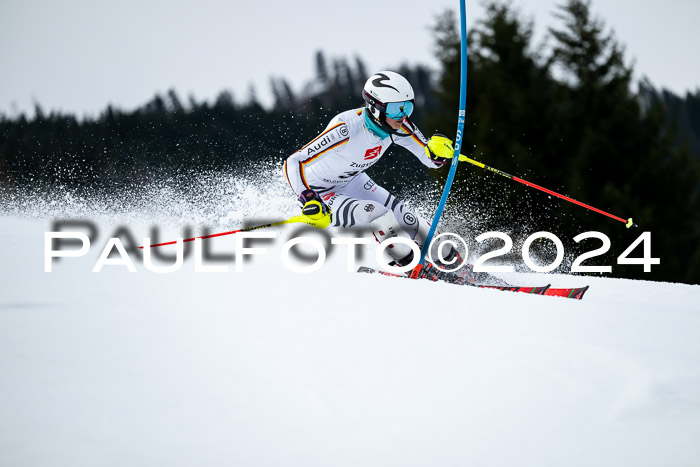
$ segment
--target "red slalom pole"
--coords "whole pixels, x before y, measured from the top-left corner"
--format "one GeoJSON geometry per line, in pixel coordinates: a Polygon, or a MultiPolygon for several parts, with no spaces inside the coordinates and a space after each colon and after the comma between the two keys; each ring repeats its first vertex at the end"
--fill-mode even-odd
{"type": "Polygon", "coordinates": [[[629,228],[633,226],[637,227],[632,218],[626,220],[620,217],[611,214],[589,205],[535,184],[509,174],[489,166],[460,154],[459,159],[461,161],[465,161],[492,172],[536,189],[565,200],[606,216],[623,223],[629,228]]]}

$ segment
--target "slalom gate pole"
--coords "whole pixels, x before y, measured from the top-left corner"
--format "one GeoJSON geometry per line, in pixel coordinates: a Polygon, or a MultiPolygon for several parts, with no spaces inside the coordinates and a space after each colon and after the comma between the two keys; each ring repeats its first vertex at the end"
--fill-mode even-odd
{"type": "MultiPolygon", "coordinates": [[[[218,233],[202,236],[183,239],[183,243],[191,242],[197,239],[206,239],[230,235],[241,232],[245,232],[262,229],[285,224],[299,222],[305,222],[302,216],[294,216],[292,218],[282,221],[239,229],[225,232],[218,233]]],[[[171,245],[176,244],[177,240],[150,245],[149,248],[171,245]]],[[[138,248],[140,249],[144,249],[144,245],[138,248]]]]}
{"type": "Polygon", "coordinates": [[[627,228],[633,227],[637,227],[632,218],[626,220],[571,198],[553,191],[504,172],[489,166],[460,154],[458,159],[461,161],[465,161],[471,164],[505,177],[557,197],[604,215],[620,222],[625,223],[627,228]]]}
{"type": "Polygon", "coordinates": [[[466,23],[466,15],[465,0],[460,0],[461,45],[461,68],[460,91],[460,104],[458,118],[458,125],[454,148],[454,153],[449,172],[438,207],[436,211],[430,228],[421,251],[420,259],[417,265],[411,272],[411,278],[416,279],[422,269],[424,260],[428,252],[453,182],[460,157],[459,157],[462,142],[466,113],[467,71],[467,46],[466,23]]]}

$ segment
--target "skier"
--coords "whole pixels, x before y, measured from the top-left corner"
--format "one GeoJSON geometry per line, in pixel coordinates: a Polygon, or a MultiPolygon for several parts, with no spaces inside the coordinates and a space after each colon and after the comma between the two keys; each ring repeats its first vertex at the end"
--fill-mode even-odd
{"type": "MultiPolygon", "coordinates": [[[[283,168],[288,181],[303,207],[302,212],[314,225],[324,228],[330,225],[338,227],[369,226],[378,242],[397,236],[409,237],[421,248],[427,236],[430,224],[408,208],[385,189],[374,182],[365,171],[377,162],[391,144],[395,143],[409,150],[427,167],[434,169],[444,166],[453,155],[452,142],[442,135],[435,135],[428,141],[409,118],[414,109],[414,92],[409,82],[400,74],[390,71],[382,71],[373,75],[366,81],[363,91],[364,107],[345,111],[334,117],[322,133],[287,159],[283,168]]],[[[413,250],[407,245],[395,242],[387,251],[393,260],[392,265],[405,266],[413,260],[413,250]]],[[[457,253],[453,250],[445,259],[451,262],[457,253]]]]}

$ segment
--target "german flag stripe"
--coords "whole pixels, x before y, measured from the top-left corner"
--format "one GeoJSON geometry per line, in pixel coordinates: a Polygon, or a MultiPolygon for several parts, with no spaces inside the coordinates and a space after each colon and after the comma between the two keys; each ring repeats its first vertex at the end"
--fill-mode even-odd
{"type": "Polygon", "coordinates": [[[425,148],[427,145],[419,138],[414,134],[411,136],[414,141],[415,141],[421,146],[425,148]]]}
{"type": "Polygon", "coordinates": [[[345,124],[345,122],[340,122],[323,132],[303,147],[300,149],[302,150],[309,146],[321,138],[325,135],[341,125],[345,124]]]}
{"type": "Polygon", "coordinates": [[[337,143],[329,147],[315,155],[306,160],[300,162],[299,165],[300,173],[303,183],[306,187],[310,189],[310,188],[306,180],[304,172],[304,168],[305,164],[309,164],[318,158],[322,155],[333,149],[337,148],[349,142],[349,138],[337,143]]]}
{"type": "Polygon", "coordinates": [[[412,133],[411,136],[412,139],[417,142],[420,146],[425,147],[426,147],[426,143],[423,142],[415,133],[415,131],[406,125],[405,120],[402,124],[402,129],[406,131],[408,133],[412,133]]]}
{"type": "Polygon", "coordinates": [[[304,170],[304,162],[300,162],[299,165],[300,174],[303,185],[307,188],[305,189],[310,189],[310,187],[306,180],[304,170]]]}

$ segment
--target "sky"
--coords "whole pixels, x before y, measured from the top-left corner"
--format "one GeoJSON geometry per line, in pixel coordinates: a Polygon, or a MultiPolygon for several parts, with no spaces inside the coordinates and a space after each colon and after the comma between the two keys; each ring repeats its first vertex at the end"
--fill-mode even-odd
{"type": "MultiPolygon", "coordinates": [[[[321,49],[329,59],[361,57],[370,72],[404,64],[423,64],[437,70],[432,27],[438,14],[448,8],[458,11],[458,0],[406,0],[399,2],[356,0],[341,3],[316,0],[245,2],[238,0],[122,0],[118,2],[99,0],[0,0],[0,115],[32,114],[36,102],[46,111],[57,111],[95,117],[109,104],[128,111],[148,102],[155,94],[174,89],[182,99],[213,100],[223,90],[230,90],[237,102],[246,102],[252,84],[263,106],[271,103],[270,78],[286,78],[297,93],[315,76],[314,54],[321,49]]],[[[700,88],[700,65],[694,45],[700,43],[700,32],[695,23],[700,14],[700,2],[693,0],[668,0],[664,2],[617,0],[593,0],[592,8],[626,48],[626,59],[635,65],[635,78],[648,77],[654,85],[680,94],[700,88]]],[[[557,24],[553,14],[562,0],[513,0],[513,5],[536,23],[536,40],[541,40],[547,27],[557,24]]],[[[484,16],[482,3],[467,1],[468,29],[484,16]]]]}

